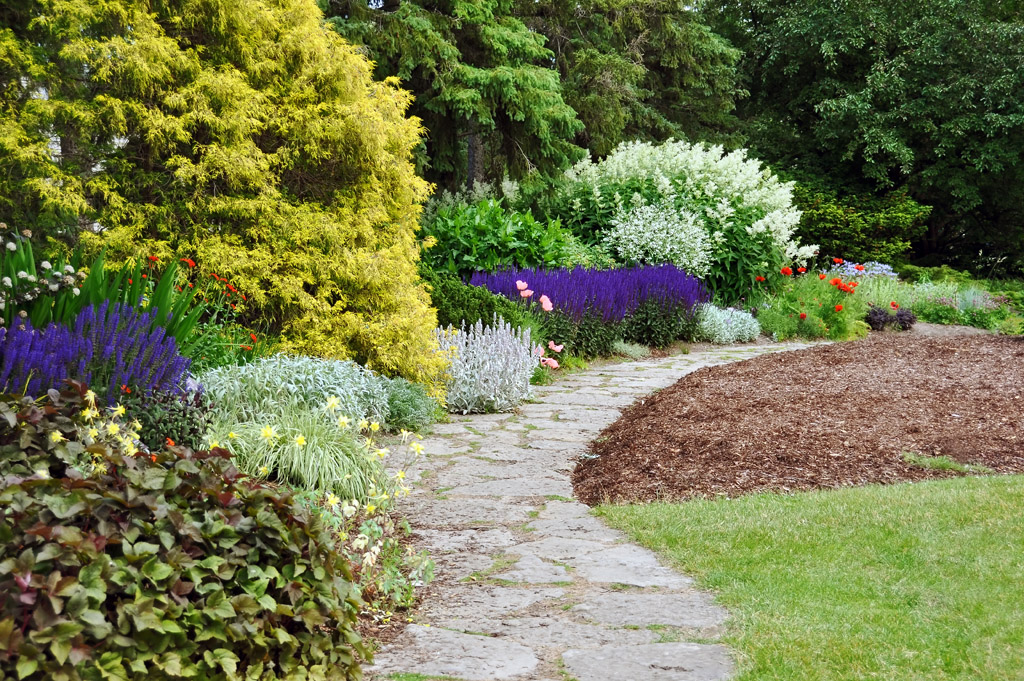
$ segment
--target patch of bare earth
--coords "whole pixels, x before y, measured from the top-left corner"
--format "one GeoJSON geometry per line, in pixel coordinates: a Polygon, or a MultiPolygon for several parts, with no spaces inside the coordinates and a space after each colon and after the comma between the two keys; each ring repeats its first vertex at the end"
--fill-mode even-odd
{"type": "Polygon", "coordinates": [[[697,370],[672,386],[633,405],[589,446],[595,458],[580,460],[572,478],[578,498],[588,504],[730,496],[762,491],[790,491],[949,477],[962,473],[918,467],[905,461],[902,454],[943,455],[965,464],[980,464],[1001,473],[1024,473],[1024,338],[983,335],[944,335],[886,333],[859,340],[764,356],[738,363],[697,370]]]}

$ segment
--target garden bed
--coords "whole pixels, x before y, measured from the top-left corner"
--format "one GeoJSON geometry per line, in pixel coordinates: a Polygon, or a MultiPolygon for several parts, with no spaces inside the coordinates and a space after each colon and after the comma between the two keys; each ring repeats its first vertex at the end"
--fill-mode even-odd
{"type": "Polygon", "coordinates": [[[698,370],[670,387],[632,406],[591,444],[591,457],[580,462],[573,479],[577,497],[589,504],[728,496],[764,491],[780,492],[929,479],[975,472],[1024,473],[1024,339],[986,335],[931,335],[921,328],[921,332],[872,334],[869,339],[765,356],[739,363],[698,370]]]}

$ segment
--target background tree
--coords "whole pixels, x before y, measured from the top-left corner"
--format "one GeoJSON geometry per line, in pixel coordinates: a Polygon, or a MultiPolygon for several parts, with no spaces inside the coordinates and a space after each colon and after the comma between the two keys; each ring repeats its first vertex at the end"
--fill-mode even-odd
{"type": "Polygon", "coordinates": [[[577,111],[584,126],[578,141],[599,157],[607,154],[620,142],[634,139],[660,141],[673,137],[695,141],[708,140],[738,143],[732,113],[737,98],[743,94],[737,83],[736,65],[741,54],[706,26],[691,6],[678,0],[587,0],[566,3],[558,0],[520,0],[518,8],[531,28],[546,36],[561,78],[565,100],[577,111]]]}
{"type": "Polygon", "coordinates": [[[376,369],[422,379],[438,365],[430,339],[435,317],[417,277],[415,228],[428,185],[414,174],[410,151],[420,141],[421,127],[404,115],[411,97],[393,81],[374,82],[369,61],[328,28],[312,0],[18,0],[2,4],[0,19],[0,221],[72,244],[82,239],[124,255],[157,254],[165,259],[188,257],[230,279],[247,296],[246,315],[280,330],[289,346],[316,354],[359,359],[376,369]]]}
{"type": "Polygon", "coordinates": [[[904,188],[916,201],[933,207],[918,252],[971,260],[978,250],[1006,256],[1024,271],[1024,193],[1012,190],[1024,181],[1024,10],[1019,2],[992,0],[856,0],[800,2],[793,0],[709,0],[700,6],[706,20],[745,53],[740,67],[751,96],[739,109],[755,151],[779,166],[808,170],[830,179],[833,184],[857,192],[904,188]]]}
{"type": "Polygon", "coordinates": [[[534,169],[544,173],[560,169],[583,154],[572,140],[581,127],[572,108],[563,101],[557,72],[549,67],[554,54],[544,46],[545,37],[528,29],[513,12],[513,0],[321,0],[330,24],[349,41],[364,46],[367,54],[376,64],[377,77],[397,76],[416,98],[411,112],[422,119],[429,133],[419,162],[425,177],[452,188],[466,179],[500,178],[506,172],[517,178],[534,169]]]}

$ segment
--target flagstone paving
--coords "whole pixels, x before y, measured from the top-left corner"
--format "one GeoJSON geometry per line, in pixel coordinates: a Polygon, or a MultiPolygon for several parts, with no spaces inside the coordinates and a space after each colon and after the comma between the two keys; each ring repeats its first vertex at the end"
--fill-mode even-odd
{"type": "Polygon", "coordinates": [[[709,595],[694,588],[690,578],[660,564],[655,554],[630,542],[589,513],[588,507],[572,499],[571,470],[588,442],[619,416],[622,408],[700,368],[749,358],[760,354],[808,347],[799,343],[719,348],[685,355],[602,366],[535,389],[535,399],[509,414],[453,416],[450,423],[438,424],[422,443],[428,455],[414,472],[415,491],[399,506],[415,529],[415,544],[430,551],[437,565],[435,578],[413,623],[376,654],[375,664],[367,668],[369,679],[382,680],[407,674],[470,681],[610,681],[712,681],[731,678],[734,666],[728,649],[715,642],[728,615],[709,595]]]}

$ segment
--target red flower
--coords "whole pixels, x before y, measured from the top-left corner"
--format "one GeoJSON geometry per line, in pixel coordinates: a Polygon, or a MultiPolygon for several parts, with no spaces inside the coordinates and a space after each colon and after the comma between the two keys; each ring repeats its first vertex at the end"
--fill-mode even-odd
{"type": "Polygon", "coordinates": [[[856,264],[858,265],[855,265],[855,269],[859,271],[864,271],[865,269],[864,265],[860,264],[856,264]]]}
{"type": "Polygon", "coordinates": [[[258,339],[256,335],[252,333],[250,333],[250,337],[254,343],[258,342],[258,339]]]}
{"type": "Polygon", "coordinates": [[[157,455],[153,454],[151,454],[151,460],[154,464],[157,460],[157,455]]]}
{"type": "Polygon", "coordinates": [[[233,303],[231,303],[230,306],[232,309],[236,309],[236,305],[233,303]]]}
{"type": "Polygon", "coordinates": [[[181,286],[177,286],[176,288],[178,292],[182,292],[183,290],[181,286]]]}
{"type": "Polygon", "coordinates": [[[899,306],[897,302],[893,301],[890,304],[891,308],[894,309],[894,310],[899,308],[899,306]]]}
{"type": "Polygon", "coordinates": [[[211,272],[209,276],[217,280],[220,280],[220,277],[215,273],[211,272]]]}
{"type": "Polygon", "coordinates": [[[151,255],[152,256],[148,256],[148,260],[155,263],[156,261],[157,263],[159,259],[157,256],[151,255]]]}
{"type": "Polygon", "coordinates": [[[765,277],[759,275],[755,277],[755,279],[757,282],[761,282],[765,281],[765,277]]]}
{"type": "Polygon", "coordinates": [[[169,437],[167,437],[166,440],[166,446],[175,446],[175,441],[169,437]]]}
{"type": "Polygon", "coordinates": [[[791,276],[793,272],[791,268],[787,267],[783,267],[780,271],[782,275],[787,276],[791,276]]]}
{"type": "Polygon", "coordinates": [[[194,287],[192,283],[188,283],[188,286],[189,288],[193,288],[194,287]]]}
{"type": "Polygon", "coordinates": [[[245,294],[241,294],[241,295],[243,301],[247,301],[245,294]]]}
{"type": "Polygon", "coordinates": [[[829,281],[830,285],[834,286],[838,286],[842,284],[842,280],[839,278],[834,278],[829,281]]]}
{"type": "Polygon", "coordinates": [[[835,307],[835,311],[838,312],[842,311],[843,307],[841,304],[837,304],[835,307]]]}
{"type": "Polygon", "coordinates": [[[195,268],[196,264],[194,261],[188,258],[183,258],[179,261],[185,263],[189,266],[190,270],[191,268],[195,268]]]}
{"type": "Polygon", "coordinates": [[[801,320],[805,320],[807,318],[807,314],[802,312],[801,312],[799,316],[801,320]]]}
{"type": "Polygon", "coordinates": [[[129,277],[128,282],[130,285],[133,284],[133,280],[130,278],[129,277]]]}
{"type": "Polygon", "coordinates": [[[824,273],[820,273],[819,275],[819,279],[822,280],[823,280],[827,277],[826,276],[824,273]]]}
{"type": "Polygon", "coordinates": [[[142,278],[145,279],[147,278],[147,275],[146,274],[142,274],[142,278]]]}
{"type": "Polygon", "coordinates": [[[237,292],[237,289],[230,284],[228,284],[227,283],[226,288],[232,292],[237,292]]]}
{"type": "Polygon", "coordinates": [[[253,348],[252,346],[248,345],[242,345],[240,346],[243,350],[247,351],[251,351],[253,348]]]}
{"type": "Polygon", "coordinates": [[[844,262],[843,259],[839,258],[833,258],[834,263],[837,264],[841,264],[844,262]]]}
{"type": "Polygon", "coordinates": [[[799,267],[797,270],[798,273],[804,273],[807,271],[805,267],[799,267]]]}

